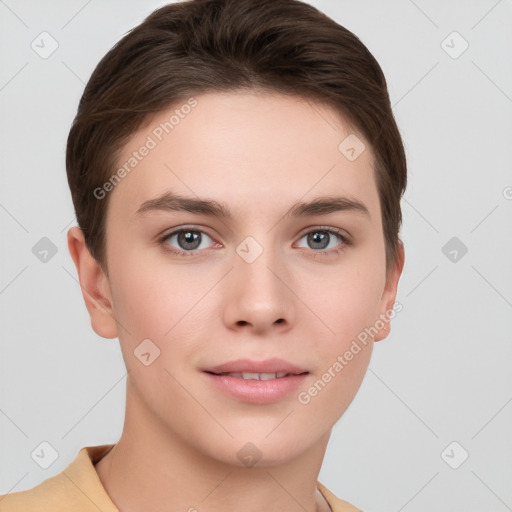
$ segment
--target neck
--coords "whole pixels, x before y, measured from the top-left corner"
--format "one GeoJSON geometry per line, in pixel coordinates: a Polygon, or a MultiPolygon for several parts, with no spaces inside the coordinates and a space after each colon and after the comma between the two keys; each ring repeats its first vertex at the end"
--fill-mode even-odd
{"type": "Polygon", "coordinates": [[[298,506],[305,512],[329,512],[329,506],[317,489],[317,480],[329,437],[325,436],[321,438],[305,452],[292,460],[270,466],[241,467],[229,464],[202,453],[184,439],[167,429],[145,406],[128,383],[127,389],[126,412],[123,434],[117,444],[95,467],[103,487],[120,512],[140,512],[148,510],[177,510],[192,512],[207,510],[211,512],[234,512],[240,510],[247,512],[297,512],[298,506]]]}

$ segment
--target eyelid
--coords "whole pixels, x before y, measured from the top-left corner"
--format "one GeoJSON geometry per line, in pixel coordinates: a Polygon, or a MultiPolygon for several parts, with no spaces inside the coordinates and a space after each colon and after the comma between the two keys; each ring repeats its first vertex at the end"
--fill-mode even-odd
{"type": "Polygon", "coordinates": [[[157,235],[158,240],[159,239],[167,237],[178,232],[189,230],[191,231],[195,231],[207,234],[210,238],[214,239],[215,237],[210,231],[210,229],[202,225],[184,224],[185,225],[180,225],[164,230],[161,234],[157,235]]]}
{"type": "MultiPolygon", "coordinates": [[[[207,235],[216,245],[221,243],[217,241],[216,237],[209,232],[208,228],[202,226],[194,225],[181,225],[169,229],[171,230],[165,230],[162,234],[157,236],[157,243],[164,243],[169,240],[173,236],[184,231],[192,231],[207,235]]],[[[204,249],[199,250],[197,249],[192,251],[182,251],[191,254],[204,251],[204,249]]],[[[180,251],[180,249],[175,249],[176,251],[180,251]]]]}
{"type": "Polygon", "coordinates": [[[307,234],[311,232],[318,231],[324,231],[334,233],[338,235],[342,238],[348,243],[352,240],[351,236],[346,230],[332,226],[313,225],[303,229],[298,236],[302,237],[307,234]]]}

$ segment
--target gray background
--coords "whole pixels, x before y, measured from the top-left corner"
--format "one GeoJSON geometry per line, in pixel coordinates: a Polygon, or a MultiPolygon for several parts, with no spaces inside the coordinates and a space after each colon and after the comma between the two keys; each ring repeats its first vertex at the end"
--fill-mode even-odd
{"type": "MultiPolygon", "coordinates": [[[[336,494],[368,511],[512,511],[512,385],[511,361],[512,257],[512,4],[509,0],[449,1],[314,0],[315,5],[359,36],[382,65],[408,155],[409,185],[403,204],[406,263],[397,298],[405,308],[393,321],[391,337],[376,345],[367,378],[354,402],[335,427],[319,479],[336,494]],[[466,40],[470,47],[459,56],[466,40]]],[[[72,461],[81,447],[116,442],[123,426],[125,370],[117,340],[100,339],[91,328],[66,243],[66,231],[75,221],[64,169],[65,140],[85,83],[100,58],[123,34],[164,2],[79,0],[53,1],[0,0],[0,214],[1,236],[0,277],[0,494],[27,489],[63,470],[72,461]],[[58,459],[45,470],[30,455],[45,440],[58,451],[58,459]],[[59,44],[55,52],[45,60],[30,45],[45,30],[59,44]],[[32,251],[43,236],[49,238],[58,252],[43,262],[32,251]]],[[[51,49],[51,39],[45,39],[44,51],[51,49]]]]}

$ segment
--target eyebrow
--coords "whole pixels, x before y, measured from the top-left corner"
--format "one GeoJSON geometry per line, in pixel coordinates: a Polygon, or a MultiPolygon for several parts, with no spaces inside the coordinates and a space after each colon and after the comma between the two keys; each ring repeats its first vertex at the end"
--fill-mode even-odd
{"type": "MultiPolygon", "coordinates": [[[[183,196],[170,192],[166,192],[160,196],[143,202],[136,212],[140,216],[152,211],[179,211],[205,215],[229,220],[233,218],[233,214],[228,206],[214,200],[188,197],[183,196]]],[[[340,211],[346,211],[360,213],[370,218],[370,214],[368,208],[360,201],[354,198],[335,196],[321,196],[309,202],[298,202],[292,205],[282,218],[297,217],[301,217],[325,215],[340,211]]]]}

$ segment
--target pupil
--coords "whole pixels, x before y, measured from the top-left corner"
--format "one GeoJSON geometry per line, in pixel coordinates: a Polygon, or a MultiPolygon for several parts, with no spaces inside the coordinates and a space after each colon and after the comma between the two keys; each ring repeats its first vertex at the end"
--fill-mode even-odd
{"type": "Polygon", "coordinates": [[[311,234],[310,235],[310,242],[314,244],[320,244],[320,247],[314,247],[322,249],[326,247],[328,243],[322,243],[328,241],[328,234],[324,232],[315,232],[311,234]]]}
{"type": "Polygon", "coordinates": [[[179,238],[178,236],[179,244],[184,248],[189,249],[193,249],[197,248],[198,244],[197,243],[200,238],[199,234],[197,232],[185,231],[180,233],[179,238]]]}

